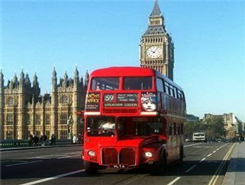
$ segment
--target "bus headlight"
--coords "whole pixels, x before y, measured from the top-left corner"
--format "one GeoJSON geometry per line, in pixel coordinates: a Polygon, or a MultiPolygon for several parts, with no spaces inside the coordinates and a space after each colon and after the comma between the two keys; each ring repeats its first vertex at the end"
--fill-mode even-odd
{"type": "Polygon", "coordinates": [[[149,158],[153,156],[152,152],[145,152],[145,157],[149,158]]]}
{"type": "Polygon", "coordinates": [[[91,149],[88,153],[88,155],[91,157],[93,157],[97,154],[93,151],[91,149]]]}

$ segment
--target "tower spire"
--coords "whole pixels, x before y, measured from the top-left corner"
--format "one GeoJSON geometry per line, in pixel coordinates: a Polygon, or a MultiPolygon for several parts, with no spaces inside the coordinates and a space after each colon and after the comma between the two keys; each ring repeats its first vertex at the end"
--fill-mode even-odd
{"type": "Polygon", "coordinates": [[[157,0],[156,0],[152,11],[150,15],[150,17],[161,16],[161,11],[157,0]]]}

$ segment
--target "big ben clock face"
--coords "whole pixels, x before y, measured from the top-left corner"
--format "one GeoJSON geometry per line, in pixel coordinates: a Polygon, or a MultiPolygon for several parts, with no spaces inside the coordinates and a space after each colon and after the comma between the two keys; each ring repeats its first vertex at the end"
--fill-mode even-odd
{"type": "Polygon", "coordinates": [[[162,48],[155,46],[153,46],[147,49],[147,56],[151,58],[157,58],[161,56],[162,54],[162,48]]]}

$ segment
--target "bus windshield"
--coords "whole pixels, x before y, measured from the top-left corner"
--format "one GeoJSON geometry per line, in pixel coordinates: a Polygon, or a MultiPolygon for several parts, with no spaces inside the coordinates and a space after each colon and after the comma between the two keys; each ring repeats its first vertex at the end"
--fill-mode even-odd
{"type": "Polygon", "coordinates": [[[152,77],[125,77],[123,81],[123,89],[126,90],[151,90],[152,88],[152,77]]]}
{"type": "Polygon", "coordinates": [[[88,136],[110,136],[115,135],[115,118],[111,117],[88,117],[87,120],[87,126],[86,128],[88,136]]]}

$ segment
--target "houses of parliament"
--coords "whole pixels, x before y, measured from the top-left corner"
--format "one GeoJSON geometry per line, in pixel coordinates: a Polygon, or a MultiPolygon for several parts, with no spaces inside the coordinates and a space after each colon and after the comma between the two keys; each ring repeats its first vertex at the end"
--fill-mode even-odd
{"type": "MultiPolygon", "coordinates": [[[[49,94],[40,95],[40,89],[37,76],[34,75],[32,83],[27,73],[26,76],[22,70],[18,79],[16,74],[13,79],[4,84],[4,76],[2,72],[0,72],[0,121],[1,139],[27,139],[29,134],[40,136],[44,134],[50,138],[50,134],[54,134],[59,139],[67,139],[70,134],[77,134],[82,133],[83,128],[82,127],[80,115],[77,115],[78,112],[84,109],[85,97],[88,79],[88,73],[86,74],[84,79],[79,77],[79,73],[76,68],[72,79],[67,77],[69,76],[65,73],[64,77],[57,81],[57,74],[54,68],[52,75],[52,82],[51,93],[49,94]]],[[[174,64],[174,45],[172,39],[165,29],[164,18],[162,14],[157,0],[156,0],[148,21],[148,26],[145,32],[141,37],[140,42],[140,66],[154,69],[160,72],[169,78],[173,80],[174,76],[173,72],[174,64]]]]}
{"type": "Polygon", "coordinates": [[[73,78],[69,78],[66,72],[64,77],[60,79],[58,84],[56,70],[54,69],[52,73],[52,82],[51,93],[49,94],[40,95],[40,89],[37,75],[35,73],[32,83],[27,73],[26,76],[22,70],[18,79],[16,74],[13,79],[8,81],[6,86],[4,86],[4,76],[1,70],[0,75],[0,119],[1,139],[27,139],[29,134],[40,136],[44,134],[50,138],[50,134],[55,134],[58,139],[67,139],[69,133],[76,134],[76,135],[82,132],[82,125],[80,119],[81,119],[77,112],[84,109],[85,93],[86,93],[88,78],[88,73],[86,74],[84,79],[79,77],[79,73],[77,69],[75,69],[73,78]]]}

